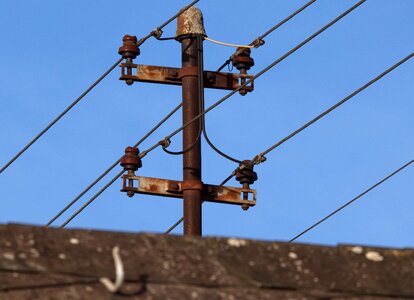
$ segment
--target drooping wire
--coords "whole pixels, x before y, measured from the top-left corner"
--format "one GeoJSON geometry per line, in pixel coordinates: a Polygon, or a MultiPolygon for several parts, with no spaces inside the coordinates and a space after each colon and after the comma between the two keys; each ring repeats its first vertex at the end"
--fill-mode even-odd
{"type": "MultiPolygon", "coordinates": [[[[414,52],[413,52],[392,66],[346,97],[319,115],[275,144],[269,148],[265,151],[255,156],[252,160],[253,163],[257,164],[266,160],[265,155],[279,146],[326,115],[370,86],[407,61],[414,56],[414,52]]],[[[414,162],[411,161],[405,165],[388,176],[375,185],[370,188],[333,212],[290,240],[289,242],[292,242],[318,225],[358,199],[399,172],[414,162]]],[[[183,217],[169,229],[166,233],[167,234],[180,224],[183,219],[183,217]]],[[[228,178],[228,180],[234,176],[235,172],[233,172],[228,178]]]]}
{"type": "Polygon", "coordinates": [[[258,78],[295,52],[301,48],[306,44],[347,15],[358,7],[367,0],[361,0],[350,8],[338,16],[326,25],[303,41],[259,72],[236,89],[232,91],[222,98],[210,106],[205,110],[201,113],[196,116],[188,122],[178,128],[169,135],[164,138],[163,140],[152,146],[143,152],[146,154],[157,148],[158,146],[163,145],[163,141],[169,140],[184,129],[197,120],[203,117],[207,113],[228,99],[243,88],[248,85],[254,80],[258,78]]]}
{"type": "MultiPolygon", "coordinates": [[[[204,76],[203,53],[203,47],[201,34],[196,36],[197,47],[197,51],[198,71],[197,77],[198,81],[198,88],[199,110],[199,114],[203,112],[204,110],[204,76]]],[[[162,146],[163,151],[171,155],[181,155],[192,150],[198,143],[200,139],[204,124],[204,117],[199,119],[199,128],[196,140],[193,143],[190,147],[181,151],[174,152],[167,149],[170,144],[170,140],[165,140],[162,146]]]]}
{"type": "MultiPolygon", "coordinates": [[[[277,24],[255,39],[247,46],[237,45],[232,45],[230,46],[247,47],[258,47],[264,44],[263,38],[264,38],[287,22],[315,2],[317,0],[311,0],[303,6],[277,24]]],[[[203,116],[203,135],[208,145],[217,153],[221,156],[233,162],[237,163],[241,163],[241,160],[235,158],[227,154],[222,151],[216,146],[214,144],[209,137],[207,131],[203,116]]],[[[237,52],[231,56],[224,64],[217,69],[217,72],[221,71],[224,67],[230,63],[232,59],[237,53],[237,52]]],[[[165,146],[163,149],[167,153],[176,155],[184,153],[184,151],[176,152],[169,151],[165,146]]],[[[157,37],[157,39],[162,40],[171,40],[176,39],[176,37],[160,38],[157,37]]],[[[204,38],[209,41],[217,42],[208,38],[204,38]]],[[[195,141],[194,145],[197,143],[195,141]]],[[[193,146],[189,148],[190,150],[193,146]]],[[[170,144],[166,143],[168,145],[170,144]]]]}
{"type": "MultiPolygon", "coordinates": [[[[253,47],[258,47],[264,44],[263,38],[264,38],[287,22],[315,2],[317,0],[311,0],[303,6],[277,24],[255,39],[249,44],[253,47]]],[[[235,158],[227,154],[222,151],[216,146],[214,144],[209,137],[207,131],[206,126],[204,123],[203,135],[208,145],[217,153],[221,156],[233,162],[240,164],[241,160],[235,158]]],[[[225,63],[220,66],[217,70],[219,73],[225,66],[230,64],[233,58],[237,54],[237,50],[234,54],[227,59],[225,63]]]]}
{"type": "Polygon", "coordinates": [[[407,163],[390,174],[369,188],[351,200],[332,212],[325,217],[320,220],[288,241],[290,243],[291,243],[296,240],[322,223],[339,212],[371,191],[401,171],[406,168],[414,162],[414,160],[411,160],[411,161],[407,163]]]}
{"type": "MultiPolygon", "coordinates": [[[[252,41],[249,45],[253,45],[257,48],[264,44],[264,43],[263,39],[268,35],[274,31],[293,18],[312,4],[318,0],[312,0],[308,2],[303,6],[281,21],[275,25],[267,31],[252,41]]],[[[233,58],[236,54],[238,52],[236,52],[227,59],[218,69],[218,71],[221,71],[225,66],[229,65],[233,58]]]]}
{"type": "MultiPolygon", "coordinates": [[[[277,65],[312,40],[334,24],[354,10],[367,0],[361,0],[350,8],[338,16],[326,25],[293,48],[270,64],[244,83],[237,88],[230,92],[219,100],[210,106],[201,113],[196,116],[186,123],[175,130],[170,134],[163,139],[165,140],[170,140],[174,136],[180,132],[194,122],[201,118],[206,114],[212,110],[231,97],[246,86],[248,85],[268,71],[277,65]]],[[[163,143],[160,142],[152,147],[150,148],[154,149],[163,143]]]]}
{"type": "MultiPolygon", "coordinates": [[[[120,163],[121,157],[115,162],[98,177],[86,188],[77,196],[64,208],[47,223],[46,226],[47,228],[49,226],[65,212],[72,206],[84,195],[91,189],[101,180],[113,169],[120,163]]],[[[171,111],[159,122],[140,139],[133,147],[137,147],[143,142],[163,124],[176,112],[181,108],[182,104],[180,103],[171,111]]],[[[123,171],[114,177],[111,181],[112,183],[118,178],[122,175],[123,171]]],[[[98,192],[99,194],[103,192],[106,188],[98,192]]]]}
{"type": "MultiPolygon", "coordinates": [[[[282,144],[326,115],[370,86],[407,61],[414,56],[414,52],[410,54],[389,68],[349,95],[304,125],[273,145],[265,151],[255,156],[251,161],[256,164],[265,161],[265,155],[276,148],[282,144]]],[[[407,164],[378,183],[371,188],[355,198],[345,205],[326,217],[320,221],[316,223],[300,234],[293,238],[290,242],[291,242],[315,227],[362,196],[400,171],[412,163],[412,161],[407,164]]],[[[228,177],[231,178],[234,176],[234,172],[228,177]]]]}
{"type": "Polygon", "coordinates": [[[256,156],[252,161],[256,164],[260,163],[260,162],[264,157],[266,155],[299,133],[319,120],[343,104],[367,88],[385,76],[392,71],[406,62],[414,56],[414,52],[413,52],[377,76],[353,92],[317,116],[284,138],[274,144],[267,149],[256,156]],[[261,159],[255,159],[259,157],[261,159]]]}
{"type": "Polygon", "coordinates": [[[113,70],[116,68],[123,59],[124,58],[120,58],[90,86],[76,99],[63,111],[52,121],[40,132],[24,147],[11,159],[0,169],[0,175],[4,171],[16,160],[27,150],[42,136],[56,123],[77,104],[96,86],[113,70]]]}
{"type": "MultiPolygon", "coordinates": [[[[342,18],[361,5],[366,0],[362,0],[357,3],[349,9],[340,15],[322,28],[289,51],[267,67],[254,76],[253,79],[254,79],[261,75],[268,70],[299,49],[308,42],[310,41],[325,30],[334,24],[342,18]]],[[[183,221],[183,217],[169,228],[163,235],[166,235],[179,225],[183,221]]],[[[210,110],[225,100],[226,95],[225,97],[218,101],[203,112],[206,114],[210,110]]],[[[233,173],[226,178],[225,182],[229,181],[235,174],[235,170],[233,173]]],[[[241,88],[248,84],[250,80],[240,87],[241,88]]],[[[253,160],[257,159],[261,156],[257,156],[253,160]]],[[[261,161],[265,158],[262,156],[260,160],[261,161]]],[[[239,91],[237,88],[235,92],[239,91]]],[[[233,93],[228,94],[231,96],[233,93]]],[[[222,183],[223,185],[226,183],[222,183]]]]}

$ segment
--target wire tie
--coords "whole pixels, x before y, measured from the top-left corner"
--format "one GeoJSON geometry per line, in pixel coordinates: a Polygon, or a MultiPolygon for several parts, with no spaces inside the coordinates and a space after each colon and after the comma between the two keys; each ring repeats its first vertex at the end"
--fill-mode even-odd
{"type": "Polygon", "coordinates": [[[254,46],[254,48],[258,48],[266,43],[265,42],[264,40],[260,38],[257,38],[253,41],[252,46],[254,46]]]}
{"type": "Polygon", "coordinates": [[[163,33],[163,31],[158,27],[152,31],[151,34],[157,39],[161,37],[163,33]]]}
{"type": "Polygon", "coordinates": [[[166,138],[163,139],[163,140],[159,142],[159,146],[160,144],[164,150],[165,149],[169,147],[171,143],[170,139],[166,138]]]}
{"type": "Polygon", "coordinates": [[[101,278],[99,279],[102,284],[112,293],[117,293],[120,288],[124,282],[125,276],[124,268],[120,255],[120,249],[118,246],[114,246],[112,250],[112,254],[114,261],[116,278],[115,276],[115,283],[114,283],[108,278],[101,278]]]}
{"type": "Polygon", "coordinates": [[[260,154],[258,154],[253,160],[253,164],[257,165],[266,161],[267,159],[264,155],[260,154]]]}

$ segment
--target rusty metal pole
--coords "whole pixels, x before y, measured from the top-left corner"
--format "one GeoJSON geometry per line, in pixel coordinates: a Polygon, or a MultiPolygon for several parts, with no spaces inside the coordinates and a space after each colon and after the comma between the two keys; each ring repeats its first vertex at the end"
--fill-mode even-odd
{"type": "MultiPolygon", "coordinates": [[[[202,13],[198,8],[192,7],[179,16],[177,20],[177,36],[182,46],[182,76],[183,124],[186,124],[200,113],[200,102],[198,74],[203,67],[199,65],[198,55],[202,55],[198,50],[197,36],[205,35],[202,13]]],[[[202,232],[202,195],[201,150],[201,145],[199,137],[200,131],[200,121],[195,121],[183,130],[183,148],[185,152],[183,155],[183,188],[184,236],[201,236],[202,232]],[[190,148],[191,150],[185,151],[190,148]]]]}

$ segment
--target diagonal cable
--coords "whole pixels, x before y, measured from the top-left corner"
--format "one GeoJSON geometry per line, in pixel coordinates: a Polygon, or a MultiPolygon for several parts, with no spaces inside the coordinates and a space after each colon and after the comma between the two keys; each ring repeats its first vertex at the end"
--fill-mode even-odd
{"type": "Polygon", "coordinates": [[[228,99],[249,84],[254,80],[258,78],[278,64],[312,40],[347,15],[357,8],[367,0],[361,0],[350,8],[338,16],[319,30],[313,34],[296,46],[276,60],[272,63],[263,69],[250,79],[236,89],[232,91],[209,107],[201,113],[185,124],[174,131],[169,135],[165,137],[163,141],[158,142],[140,154],[147,154],[155,149],[159,146],[163,145],[165,140],[169,140],[174,136],[180,132],[191,124],[195,121],[203,117],[207,113],[228,99]]]}
{"type": "MultiPolygon", "coordinates": [[[[68,209],[74,204],[87,192],[93,187],[114,168],[120,161],[120,159],[113,164],[105,171],[93,182],[83,191],[76,197],[62,210],[53,218],[48,222],[46,226],[50,225],[68,209]]],[[[174,20],[180,15],[195,4],[201,0],[194,0],[158,27],[152,31],[144,37],[140,39],[137,43],[138,46],[142,45],[146,40],[153,36],[157,37],[159,33],[162,33],[162,29],[174,20]]],[[[158,128],[163,123],[182,106],[181,102],[177,107],[172,110],[168,115],[145,136],[134,146],[136,147],[142,142],[158,128]]],[[[117,65],[123,59],[120,59],[117,65]]],[[[148,152],[144,152],[145,154],[148,152]]]]}
{"type": "Polygon", "coordinates": [[[328,114],[336,109],[373,84],[406,62],[414,56],[414,52],[413,52],[377,76],[368,82],[364,85],[353,92],[323,112],[305,124],[287,136],[274,144],[267,149],[256,156],[252,161],[256,164],[260,163],[263,159],[265,155],[272,151],[290,139],[328,114]]]}
{"type": "MultiPolygon", "coordinates": [[[[300,8],[278,23],[272,27],[264,33],[252,41],[249,45],[253,45],[256,47],[258,47],[264,44],[264,43],[263,39],[268,35],[280,27],[300,13],[312,4],[318,0],[311,0],[304,5],[300,8]]],[[[224,67],[230,63],[235,55],[236,55],[237,51],[236,52],[228,58],[218,69],[218,71],[221,71],[224,67]]]]}
{"type": "MultiPolygon", "coordinates": [[[[295,47],[258,73],[251,79],[237,89],[231,92],[227,95],[215,103],[207,109],[201,115],[197,116],[192,120],[188,123],[183,126],[172,133],[169,137],[174,135],[197,119],[204,116],[207,112],[211,110],[226,100],[252,81],[260,76],[282,61],[317,36],[355,9],[367,0],[361,0],[349,9],[337,17],[318,31],[313,34],[295,47]]],[[[163,234],[167,235],[170,232],[182,222],[183,218],[180,219],[163,234]]],[[[231,175],[226,178],[225,183],[229,180],[234,176],[235,172],[234,171],[231,175]]]]}
{"type": "MultiPolygon", "coordinates": [[[[308,7],[317,0],[311,0],[304,5],[300,8],[278,23],[272,27],[264,33],[251,42],[249,45],[255,45],[258,47],[264,44],[263,38],[264,38],[290,20],[308,7]]],[[[228,160],[232,161],[239,164],[241,163],[241,160],[235,158],[227,154],[222,151],[216,146],[214,144],[210,139],[208,135],[204,119],[203,117],[204,126],[203,127],[203,135],[208,145],[217,153],[228,160]]],[[[226,62],[221,65],[217,70],[218,73],[227,65],[231,62],[233,58],[238,52],[237,51],[227,59],[226,62]]]]}
{"type": "MultiPolygon", "coordinates": [[[[50,226],[54,221],[58,218],[72,206],[84,195],[92,188],[101,180],[113,169],[119,164],[122,157],[121,157],[115,162],[98,177],[86,188],[76,197],[64,208],[47,223],[46,227],[50,226]]],[[[180,103],[171,111],[159,122],[140,139],[133,147],[137,147],[143,142],[154,132],[164,123],[177,111],[181,108],[182,104],[180,103]]],[[[123,171],[114,177],[112,183],[118,178],[122,175],[123,171]]],[[[108,186],[97,193],[101,194],[108,186]]]]}
{"type": "Polygon", "coordinates": [[[62,112],[51,122],[38,134],[9,161],[0,169],[0,175],[4,171],[28,149],[44,134],[67,113],[78,103],[97,85],[113,70],[116,68],[123,58],[120,58],[103,74],[74,101],[62,112]]]}
{"type": "Polygon", "coordinates": [[[149,33],[144,37],[137,41],[137,46],[139,46],[143,44],[146,40],[152,37],[159,39],[162,34],[162,29],[174,20],[184,12],[194,5],[201,0],[195,0],[193,1],[183,8],[181,10],[166,21],[155,29],[149,33]]]}
{"type": "MultiPolygon", "coordinates": [[[[0,169],[0,174],[4,171],[28,149],[44,134],[56,123],[80,101],[113,70],[114,70],[123,59],[124,58],[120,58],[100,77],[87,89],[81,95],[50,123],[22,149],[9,161],[0,169]]],[[[153,36],[158,36],[162,29],[174,20],[181,14],[195,4],[201,0],[194,0],[162,24],[155,30],[152,31],[143,38],[138,41],[137,44],[139,46],[143,44],[147,39],[153,36]]]]}
{"type": "Polygon", "coordinates": [[[411,161],[407,163],[384,178],[363,192],[351,200],[323,218],[294,237],[290,240],[287,242],[291,243],[297,239],[313,229],[345,208],[365,195],[377,187],[382,184],[401,171],[406,168],[414,162],[414,160],[411,160],[411,161]]]}
{"type": "MultiPolygon", "coordinates": [[[[274,67],[305,45],[341,19],[347,15],[358,7],[367,0],[361,0],[350,8],[338,16],[326,25],[293,48],[283,55],[266,67],[260,71],[255,75],[237,88],[229,93],[219,100],[217,101],[195,117],[185,124],[178,128],[169,135],[164,138],[164,140],[169,140],[184,129],[197,120],[201,118],[206,114],[215,108],[235,94],[246,86],[250,84],[255,80],[274,67]]],[[[158,146],[163,144],[160,142],[151,147],[151,151],[158,146]]]]}

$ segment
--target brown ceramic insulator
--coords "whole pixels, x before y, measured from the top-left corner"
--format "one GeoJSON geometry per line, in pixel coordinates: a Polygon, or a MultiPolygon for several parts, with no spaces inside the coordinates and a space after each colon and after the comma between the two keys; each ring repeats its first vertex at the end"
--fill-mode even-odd
{"type": "Polygon", "coordinates": [[[125,35],[123,38],[123,44],[119,49],[118,53],[124,57],[122,58],[128,59],[126,58],[134,59],[140,54],[140,50],[137,46],[137,37],[135,36],[125,35]]]}
{"type": "Polygon", "coordinates": [[[139,156],[139,152],[138,148],[132,147],[127,147],[125,150],[125,154],[121,159],[121,165],[126,171],[131,170],[135,171],[142,167],[142,162],[139,156]]]}

